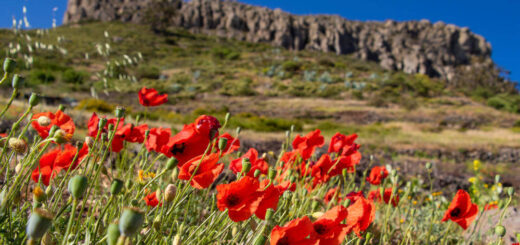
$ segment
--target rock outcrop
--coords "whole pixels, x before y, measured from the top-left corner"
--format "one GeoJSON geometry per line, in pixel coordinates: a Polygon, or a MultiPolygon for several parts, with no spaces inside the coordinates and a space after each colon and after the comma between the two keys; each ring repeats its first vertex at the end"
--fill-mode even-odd
{"type": "MultiPolygon", "coordinates": [[[[176,26],[185,28],[193,32],[209,34],[253,42],[264,42],[294,50],[309,49],[342,54],[352,54],[359,58],[377,62],[386,69],[401,70],[407,73],[419,73],[450,80],[458,67],[469,67],[477,65],[492,65],[490,44],[481,36],[472,33],[469,29],[439,22],[433,24],[426,20],[401,22],[389,20],[384,22],[364,22],[348,20],[339,16],[327,15],[311,15],[301,16],[289,14],[278,9],[274,10],[235,2],[216,0],[193,0],[188,2],[177,0],[168,0],[178,10],[176,15],[172,17],[172,22],[176,26]]],[[[64,24],[92,20],[143,23],[145,11],[153,0],[69,0],[68,7],[64,17],[64,24]]]]}

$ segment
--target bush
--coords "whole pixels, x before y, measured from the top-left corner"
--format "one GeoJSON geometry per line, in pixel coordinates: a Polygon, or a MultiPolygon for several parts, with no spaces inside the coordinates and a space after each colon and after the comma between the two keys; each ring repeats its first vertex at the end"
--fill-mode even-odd
{"type": "Polygon", "coordinates": [[[290,130],[293,125],[296,131],[301,131],[303,128],[303,124],[296,120],[291,120],[279,118],[268,118],[261,116],[257,116],[250,113],[243,113],[232,116],[229,123],[231,127],[240,127],[244,129],[247,129],[262,132],[270,132],[283,131],[290,130]]]}
{"type": "Polygon", "coordinates": [[[222,47],[216,47],[211,50],[213,56],[220,59],[236,60],[240,58],[240,53],[236,51],[234,51],[228,48],[222,47]]]}
{"type": "Polygon", "coordinates": [[[300,62],[298,62],[290,60],[291,61],[287,61],[282,64],[282,69],[287,72],[291,72],[292,73],[297,72],[301,69],[302,65],[300,62]]]}
{"type": "Polygon", "coordinates": [[[159,79],[160,75],[160,70],[157,66],[141,65],[143,66],[139,66],[136,73],[136,77],[140,79],[146,78],[149,79],[155,79],[153,80],[159,79]]]}
{"type": "Polygon", "coordinates": [[[81,101],[80,101],[76,109],[78,109],[90,111],[107,113],[111,113],[115,108],[114,106],[102,100],[98,99],[86,99],[81,101]]]}
{"type": "Polygon", "coordinates": [[[220,93],[224,95],[231,96],[252,96],[256,94],[256,92],[252,87],[252,83],[253,81],[249,78],[238,81],[225,83],[220,93]]]}
{"type": "Polygon", "coordinates": [[[35,69],[30,72],[28,82],[31,85],[36,86],[42,84],[47,84],[54,83],[56,79],[53,73],[49,71],[45,70],[35,69]]]}
{"type": "Polygon", "coordinates": [[[63,73],[62,78],[63,82],[71,84],[82,84],[88,75],[87,74],[83,72],[79,72],[72,69],[68,69],[64,72],[63,73]]]}

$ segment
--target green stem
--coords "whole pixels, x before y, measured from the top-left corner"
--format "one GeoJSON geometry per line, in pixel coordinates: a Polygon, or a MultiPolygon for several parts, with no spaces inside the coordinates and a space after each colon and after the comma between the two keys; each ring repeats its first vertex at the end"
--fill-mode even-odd
{"type": "Polygon", "coordinates": [[[64,245],[66,245],[67,244],[68,236],[71,230],[72,225],[74,218],[75,212],[77,207],[78,201],[77,199],[74,199],[73,202],[72,210],[70,215],[68,223],[65,234],[64,236],[61,244],[64,245]]]}

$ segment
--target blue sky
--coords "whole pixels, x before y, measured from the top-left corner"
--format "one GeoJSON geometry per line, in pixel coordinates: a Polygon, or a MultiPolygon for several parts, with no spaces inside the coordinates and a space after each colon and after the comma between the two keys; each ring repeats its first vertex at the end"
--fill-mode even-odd
{"type": "MultiPolygon", "coordinates": [[[[285,11],[297,14],[338,14],[348,19],[359,20],[381,20],[392,19],[401,21],[427,19],[433,22],[440,21],[468,27],[474,32],[483,36],[491,43],[493,50],[493,59],[500,66],[510,71],[512,80],[520,81],[520,17],[520,1],[516,0],[440,0],[432,1],[410,0],[322,0],[318,1],[312,0],[239,0],[243,2],[273,8],[279,8],[285,11]]],[[[52,23],[54,6],[58,8],[56,15],[57,23],[60,24],[67,4],[67,0],[0,0],[3,4],[0,8],[0,28],[11,27],[13,15],[18,19],[22,17],[22,6],[27,6],[27,16],[32,27],[50,27],[52,23]]]]}

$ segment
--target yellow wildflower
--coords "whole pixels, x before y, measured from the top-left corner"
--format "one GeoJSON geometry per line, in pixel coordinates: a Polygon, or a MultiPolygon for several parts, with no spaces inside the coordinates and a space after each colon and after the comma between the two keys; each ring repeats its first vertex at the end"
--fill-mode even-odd
{"type": "Polygon", "coordinates": [[[478,171],[481,167],[482,164],[481,163],[479,160],[474,160],[473,163],[473,167],[474,171],[478,171]]]}
{"type": "Polygon", "coordinates": [[[438,196],[442,195],[443,192],[441,190],[440,192],[436,192],[432,193],[432,196],[438,196]]]}
{"type": "Polygon", "coordinates": [[[477,181],[477,178],[473,177],[472,177],[468,179],[469,182],[473,184],[477,181]]]}

